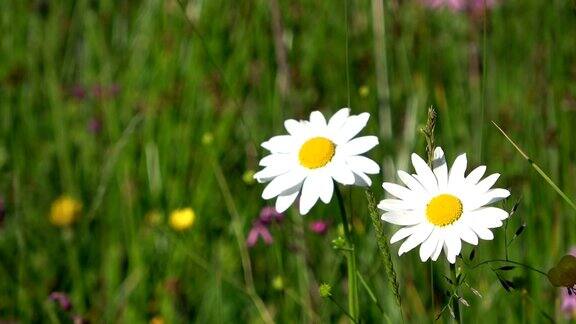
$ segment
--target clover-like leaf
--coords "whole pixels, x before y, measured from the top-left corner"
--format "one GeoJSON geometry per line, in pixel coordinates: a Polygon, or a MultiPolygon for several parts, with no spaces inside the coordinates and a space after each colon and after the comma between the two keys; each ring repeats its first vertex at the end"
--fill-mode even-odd
{"type": "Polygon", "coordinates": [[[548,273],[548,277],[551,284],[557,287],[564,287],[571,288],[576,285],[576,257],[571,255],[565,255],[561,259],[556,266],[550,269],[548,273]]]}

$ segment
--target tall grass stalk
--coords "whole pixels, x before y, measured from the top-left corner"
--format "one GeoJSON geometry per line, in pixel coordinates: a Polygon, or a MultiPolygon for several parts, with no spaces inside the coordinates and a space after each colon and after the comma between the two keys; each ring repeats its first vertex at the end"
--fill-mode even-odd
{"type": "Polygon", "coordinates": [[[347,215],[342,194],[338,186],[335,184],[335,190],[337,198],[346,239],[347,245],[349,249],[347,252],[347,269],[349,314],[354,321],[358,321],[359,315],[359,308],[357,286],[358,288],[357,278],[356,249],[352,235],[351,228],[351,223],[347,215]]]}
{"type": "MultiPolygon", "coordinates": [[[[386,21],[384,0],[372,0],[372,21],[374,45],[374,54],[376,73],[378,104],[378,114],[380,133],[381,137],[387,146],[392,139],[392,117],[390,103],[390,93],[388,75],[388,70],[386,46],[386,21]]],[[[384,158],[382,166],[385,179],[391,179],[394,174],[394,164],[391,158],[388,156],[384,158]]]]}
{"type": "MultiPolygon", "coordinates": [[[[435,109],[431,106],[428,110],[426,126],[421,129],[426,141],[426,148],[428,164],[432,169],[432,164],[434,156],[435,141],[435,137],[434,133],[436,124],[437,116],[435,109]]],[[[433,323],[435,320],[435,304],[434,281],[434,261],[430,260],[429,265],[430,289],[430,295],[432,308],[431,312],[431,319],[433,323]]]]}
{"type": "Polygon", "coordinates": [[[384,226],[380,218],[376,205],[375,199],[372,193],[367,190],[366,192],[366,196],[368,203],[368,209],[370,218],[375,232],[377,244],[379,249],[382,262],[386,270],[388,285],[394,296],[395,302],[399,309],[401,317],[403,318],[402,301],[399,291],[399,287],[397,277],[392,260],[388,239],[385,233],[384,226]]]}
{"type": "Polygon", "coordinates": [[[221,191],[227,209],[232,219],[231,223],[234,235],[239,249],[244,276],[244,282],[247,293],[259,312],[261,318],[265,323],[272,324],[274,321],[270,313],[262,300],[257,293],[254,284],[251,262],[247,248],[246,243],[241,224],[242,221],[225,177],[218,160],[214,156],[210,155],[212,162],[214,173],[221,191]]]}

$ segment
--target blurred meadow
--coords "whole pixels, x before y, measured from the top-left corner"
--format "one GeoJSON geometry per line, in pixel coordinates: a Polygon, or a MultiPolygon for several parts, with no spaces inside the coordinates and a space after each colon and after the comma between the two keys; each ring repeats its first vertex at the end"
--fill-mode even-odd
{"type": "MultiPolygon", "coordinates": [[[[519,207],[504,227],[494,230],[495,240],[480,243],[470,264],[505,256],[546,272],[576,244],[576,214],[490,122],[500,125],[571,199],[576,199],[576,2],[565,0],[501,0],[491,8],[459,10],[426,6],[419,0],[313,1],[258,0],[250,1],[203,0],[127,1],[99,0],[56,1],[44,0],[0,0],[0,294],[0,322],[187,323],[309,323],[348,322],[339,305],[347,305],[345,257],[331,245],[341,233],[337,202],[318,204],[304,218],[292,206],[280,221],[274,221],[255,242],[247,241],[262,208],[274,202],[261,199],[263,187],[251,178],[265,152],[259,144],[275,135],[285,134],[284,119],[305,119],[315,109],[329,115],[349,105],[353,113],[368,112],[372,115],[364,134],[378,134],[380,145],[368,155],[382,164],[382,173],[372,180],[376,200],[383,199],[382,180],[395,180],[395,169],[411,171],[410,153],[425,155],[425,141],[420,132],[430,105],[438,110],[436,142],[444,148],[450,163],[460,152],[468,152],[469,166],[487,165],[489,173],[502,173],[497,185],[513,193],[500,207],[510,210],[517,201],[519,207]],[[333,301],[319,295],[321,283],[331,284],[333,301]],[[525,223],[525,231],[506,246],[517,229],[525,223]],[[64,212],[73,219],[57,219],[64,212]]],[[[560,289],[552,287],[545,277],[520,268],[499,272],[489,265],[466,272],[469,289],[460,290],[469,307],[462,306],[464,322],[517,323],[570,322],[569,316],[560,310],[560,289]],[[509,292],[498,281],[497,274],[514,283],[509,292]]],[[[357,239],[358,269],[374,296],[360,289],[361,323],[401,323],[401,313],[394,301],[379,254],[363,188],[342,187],[353,219],[353,231],[357,239]]],[[[429,323],[445,302],[447,262],[434,263],[434,305],[431,298],[430,264],[421,262],[416,251],[397,257],[398,243],[390,246],[402,298],[402,312],[406,323],[429,323]]],[[[461,255],[467,260],[473,246],[465,244],[461,255]]],[[[448,311],[437,322],[452,322],[448,311]]],[[[385,223],[387,236],[397,228],[385,223]]]]}

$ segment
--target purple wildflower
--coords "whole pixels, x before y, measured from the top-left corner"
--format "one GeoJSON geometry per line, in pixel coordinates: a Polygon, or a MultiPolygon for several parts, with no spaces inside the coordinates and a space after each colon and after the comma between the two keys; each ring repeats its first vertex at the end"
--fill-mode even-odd
{"type": "Polygon", "coordinates": [[[474,14],[483,14],[484,8],[489,9],[493,8],[496,4],[498,0],[420,0],[424,5],[430,8],[435,9],[446,8],[454,12],[470,12],[474,14]]]}
{"type": "Polygon", "coordinates": [[[253,225],[249,233],[246,241],[247,245],[251,248],[255,246],[257,242],[259,237],[261,237],[266,245],[269,245],[273,243],[273,238],[266,224],[259,220],[256,220],[253,225]]]}
{"type": "Polygon", "coordinates": [[[69,297],[65,293],[59,292],[53,292],[49,295],[49,299],[58,303],[60,307],[63,311],[68,311],[72,309],[72,304],[69,297]]]}
{"type": "MultiPolygon", "coordinates": [[[[576,294],[568,292],[570,290],[562,288],[561,291],[561,310],[565,315],[569,319],[576,319],[576,294]]],[[[569,254],[576,256],[576,246],[571,249],[569,254]]]]}
{"type": "Polygon", "coordinates": [[[309,224],[309,229],[313,232],[320,235],[323,235],[327,233],[329,227],[329,223],[327,221],[321,220],[317,220],[312,222],[309,224]]]}
{"type": "Polygon", "coordinates": [[[281,213],[277,212],[275,208],[270,206],[263,207],[259,215],[259,219],[264,225],[268,225],[272,223],[272,221],[275,221],[279,223],[283,221],[284,215],[281,213]]]}
{"type": "Polygon", "coordinates": [[[567,289],[561,289],[561,296],[562,300],[561,305],[561,311],[565,314],[568,319],[576,319],[576,295],[572,293],[573,294],[569,294],[567,289]]]}

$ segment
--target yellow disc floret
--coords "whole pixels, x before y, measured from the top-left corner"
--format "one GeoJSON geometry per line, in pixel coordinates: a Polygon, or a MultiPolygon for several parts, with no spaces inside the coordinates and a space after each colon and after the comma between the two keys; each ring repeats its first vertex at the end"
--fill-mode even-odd
{"type": "Polygon", "coordinates": [[[334,143],[330,140],[324,137],[315,137],[306,141],[301,147],[299,153],[299,161],[301,165],[305,167],[310,169],[314,169],[322,167],[329,163],[334,156],[336,147],[334,143]]]}
{"type": "Polygon", "coordinates": [[[463,206],[461,201],[456,197],[452,195],[448,194],[441,194],[431,199],[427,206],[426,211],[426,215],[429,222],[434,225],[442,227],[453,223],[460,218],[463,212],[463,206]]]}

